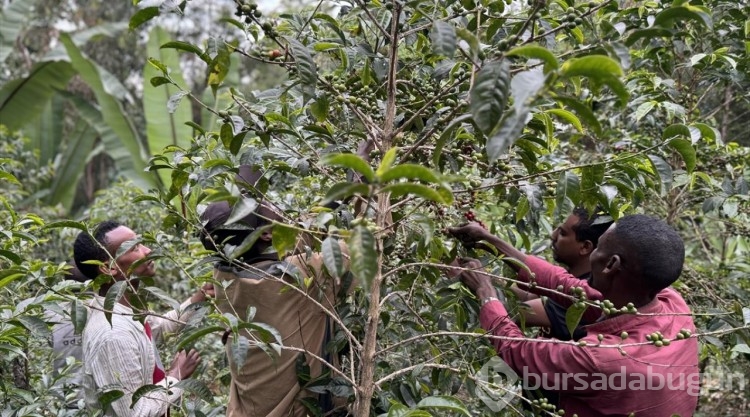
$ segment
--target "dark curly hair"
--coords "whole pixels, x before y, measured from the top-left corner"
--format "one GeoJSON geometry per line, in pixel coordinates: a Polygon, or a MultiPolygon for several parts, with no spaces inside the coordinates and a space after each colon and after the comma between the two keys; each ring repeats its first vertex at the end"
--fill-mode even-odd
{"type": "Polygon", "coordinates": [[[634,271],[640,274],[645,285],[654,295],[674,283],[681,274],[685,255],[684,244],[679,234],[663,220],[645,215],[629,215],[619,219],[613,232],[614,242],[623,253],[624,262],[630,262],[634,271]]]}
{"type": "Polygon", "coordinates": [[[577,216],[580,221],[575,225],[572,228],[576,236],[576,241],[583,242],[587,240],[591,241],[594,247],[597,247],[599,238],[613,223],[612,219],[609,215],[595,213],[591,216],[585,208],[579,207],[574,209],[573,214],[577,216]]]}
{"type": "MultiPolygon", "coordinates": [[[[284,222],[283,218],[268,202],[261,202],[254,211],[232,224],[228,225],[226,223],[232,213],[233,209],[226,201],[211,203],[202,214],[201,219],[204,224],[200,234],[200,240],[205,248],[214,251],[220,252],[219,246],[226,244],[237,246],[241,244],[254,230],[274,222],[284,222]]],[[[242,255],[255,255],[258,249],[255,245],[242,255]]]]}
{"type": "Polygon", "coordinates": [[[87,261],[95,260],[105,262],[111,258],[111,255],[106,248],[108,248],[108,242],[106,236],[109,232],[123,225],[115,220],[107,220],[98,224],[91,235],[88,231],[81,231],[74,242],[74,258],[75,264],[79,271],[86,277],[90,279],[95,279],[99,274],[99,269],[98,265],[84,263],[87,261]]]}

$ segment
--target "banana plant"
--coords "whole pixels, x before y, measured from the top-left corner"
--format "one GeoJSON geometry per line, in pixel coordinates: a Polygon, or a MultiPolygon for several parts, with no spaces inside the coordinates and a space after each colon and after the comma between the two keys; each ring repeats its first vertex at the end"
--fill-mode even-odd
{"type": "MultiPolygon", "coordinates": [[[[155,72],[153,62],[169,69],[170,75],[179,85],[184,85],[176,50],[159,47],[168,42],[168,35],[162,28],[156,28],[149,34],[148,51],[151,60],[144,64],[144,76],[143,105],[146,116],[146,140],[121,105],[124,100],[132,100],[126,88],[114,76],[84,54],[81,49],[94,36],[114,36],[126,27],[125,22],[99,26],[72,34],[61,34],[61,43],[34,65],[28,75],[0,85],[0,122],[12,130],[21,130],[29,139],[29,147],[38,151],[40,166],[54,161],[55,176],[47,189],[38,191],[35,196],[52,205],[59,204],[71,210],[76,189],[87,163],[97,154],[104,152],[114,160],[118,173],[144,189],[169,187],[169,176],[160,177],[146,170],[150,156],[169,146],[189,148],[193,130],[184,123],[192,120],[189,103],[180,103],[181,92],[172,87],[156,88],[148,83],[155,72]],[[65,90],[73,76],[79,76],[91,89],[97,101],[93,102],[65,90]],[[75,110],[73,123],[76,127],[64,138],[62,121],[71,114],[64,112],[66,103],[75,110]],[[101,146],[95,146],[98,139],[101,146]]],[[[16,7],[13,14],[3,13],[4,22],[11,16],[17,30],[12,33],[3,27],[1,43],[5,49],[8,37],[16,38],[22,26],[21,9],[16,7]]],[[[1,58],[8,57],[3,48],[1,58]]]]}

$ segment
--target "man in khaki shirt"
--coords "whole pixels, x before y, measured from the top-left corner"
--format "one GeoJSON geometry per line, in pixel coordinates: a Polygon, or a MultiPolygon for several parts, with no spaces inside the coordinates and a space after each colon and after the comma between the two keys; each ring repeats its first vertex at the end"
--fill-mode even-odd
{"type": "MultiPolygon", "coordinates": [[[[267,345],[255,343],[259,334],[248,331],[227,338],[226,349],[232,375],[227,417],[302,417],[308,415],[308,409],[303,402],[312,407],[328,408],[316,395],[300,386],[297,369],[303,363],[309,367],[311,379],[315,379],[335,364],[333,359],[327,359],[325,346],[327,335],[332,334],[330,319],[325,311],[335,312],[336,295],[342,293],[342,282],[325,273],[321,254],[300,254],[283,257],[273,251],[271,225],[275,222],[284,222],[282,217],[269,203],[261,203],[256,210],[233,224],[226,224],[233,209],[226,201],[210,204],[202,216],[205,227],[201,240],[206,248],[222,253],[227,244],[238,246],[254,231],[262,232],[254,244],[235,261],[225,259],[217,263],[214,270],[214,279],[221,284],[216,285],[216,303],[221,312],[235,315],[239,320],[266,324],[276,329],[280,335],[283,346],[280,354],[271,353],[267,345]],[[249,346],[243,363],[235,363],[235,352],[242,349],[246,342],[249,346]],[[255,310],[254,317],[248,320],[248,310],[255,310]],[[323,364],[321,360],[328,360],[330,364],[323,364]]],[[[340,245],[345,260],[347,254],[346,248],[340,245]]],[[[346,260],[344,270],[349,267],[346,260]]]]}

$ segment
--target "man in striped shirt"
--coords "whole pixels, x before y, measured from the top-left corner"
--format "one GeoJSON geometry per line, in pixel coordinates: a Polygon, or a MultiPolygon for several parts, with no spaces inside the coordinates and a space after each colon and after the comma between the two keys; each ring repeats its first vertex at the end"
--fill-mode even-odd
{"type": "Polygon", "coordinates": [[[207,285],[182,304],[179,311],[172,311],[162,316],[152,315],[133,306],[140,301],[134,296],[140,282],[138,277],[154,277],[156,264],[148,258],[151,250],[140,242],[135,232],[120,223],[111,220],[100,223],[91,234],[85,231],[80,233],[74,244],[74,259],[79,270],[88,278],[95,279],[101,275],[111,277],[111,281],[101,287],[98,297],[94,298],[89,305],[89,317],[83,333],[83,366],[86,403],[90,409],[104,409],[105,415],[124,417],[155,417],[165,415],[170,405],[179,402],[182,390],[174,385],[194,372],[201,360],[196,350],[178,352],[170,368],[165,370],[154,344],[163,334],[177,332],[196,310],[194,305],[213,295],[213,286],[207,285]],[[109,319],[106,313],[104,297],[112,286],[121,281],[125,281],[126,291],[113,307],[109,319]],[[153,384],[159,387],[146,392],[137,399],[132,396],[140,387],[153,384]],[[107,398],[117,398],[108,404],[107,398]],[[145,320],[138,321],[145,315],[145,320]]]}

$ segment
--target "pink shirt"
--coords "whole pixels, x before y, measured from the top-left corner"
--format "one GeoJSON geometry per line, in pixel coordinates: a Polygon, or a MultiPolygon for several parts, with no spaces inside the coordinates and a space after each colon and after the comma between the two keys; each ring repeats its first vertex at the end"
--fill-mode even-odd
{"type": "MultiPolygon", "coordinates": [[[[544,339],[526,339],[521,331],[508,316],[503,304],[497,301],[487,302],[480,311],[480,324],[493,335],[525,339],[519,340],[491,339],[497,352],[525,381],[525,387],[550,389],[560,393],[560,408],[565,410],[566,417],[576,414],[580,417],[603,416],[620,416],[669,417],[676,414],[682,417],[692,416],[696,408],[700,386],[700,375],[698,369],[698,344],[695,336],[685,340],[673,340],[669,346],[657,347],[651,344],[622,347],[596,347],[599,343],[603,346],[646,342],[646,336],[659,330],[666,339],[674,339],[682,328],[695,333],[695,328],[686,303],[676,291],[669,288],[660,292],[652,302],[638,309],[639,313],[649,316],[625,314],[597,322],[584,327],[589,334],[580,340],[587,342],[586,348],[574,342],[551,343],[544,339]],[[621,339],[622,331],[629,333],[626,340],[621,339]],[[602,334],[604,339],[600,343],[597,335],[602,334]]],[[[573,277],[563,270],[537,258],[528,257],[527,264],[536,277],[537,285],[548,288],[582,286],[591,299],[601,299],[601,293],[587,286],[586,282],[573,277]]]]}

